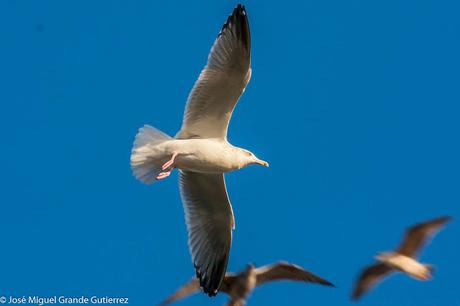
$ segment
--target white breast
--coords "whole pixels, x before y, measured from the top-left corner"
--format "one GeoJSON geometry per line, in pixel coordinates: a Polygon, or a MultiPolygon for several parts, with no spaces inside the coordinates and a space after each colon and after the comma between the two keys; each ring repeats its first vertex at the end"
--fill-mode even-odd
{"type": "Polygon", "coordinates": [[[238,169],[238,157],[235,153],[235,149],[231,145],[224,141],[209,139],[187,139],[185,140],[175,140],[170,142],[169,145],[168,151],[178,152],[179,154],[176,159],[175,166],[180,169],[208,173],[222,173],[238,169]]]}
{"type": "Polygon", "coordinates": [[[412,276],[418,279],[422,279],[426,278],[428,271],[427,267],[414,259],[410,257],[403,255],[399,254],[395,254],[386,260],[386,263],[395,268],[402,271],[407,273],[412,276]]]}

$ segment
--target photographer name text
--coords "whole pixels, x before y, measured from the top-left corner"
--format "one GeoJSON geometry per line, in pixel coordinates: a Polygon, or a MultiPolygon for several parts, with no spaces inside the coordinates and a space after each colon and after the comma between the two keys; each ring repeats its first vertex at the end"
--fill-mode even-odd
{"type": "Polygon", "coordinates": [[[93,295],[95,296],[81,296],[77,297],[59,296],[0,296],[0,304],[23,305],[37,305],[39,306],[57,304],[70,304],[68,305],[77,304],[129,304],[129,300],[128,297],[119,297],[99,296],[93,295]]]}

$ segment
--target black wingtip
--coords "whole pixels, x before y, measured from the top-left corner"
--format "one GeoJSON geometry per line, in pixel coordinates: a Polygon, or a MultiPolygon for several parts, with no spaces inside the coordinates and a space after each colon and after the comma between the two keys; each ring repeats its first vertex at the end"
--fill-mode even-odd
{"type": "Polygon", "coordinates": [[[200,282],[200,286],[205,294],[206,294],[210,297],[216,296],[219,291],[220,287],[225,276],[227,265],[228,259],[225,255],[224,257],[217,261],[212,264],[212,268],[208,267],[209,271],[201,271],[200,267],[195,265],[196,272],[196,276],[200,282]]]}
{"type": "Polygon", "coordinates": [[[238,4],[236,8],[235,7],[236,12],[237,10],[239,14],[246,15],[245,6],[241,4],[238,4]]]}
{"type": "Polygon", "coordinates": [[[249,23],[245,6],[239,3],[233,10],[232,14],[227,18],[227,20],[222,27],[221,31],[220,31],[218,36],[221,36],[226,30],[230,28],[234,28],[234,33],[241,41],[244,47],[250,52],[250,34],[249,23]]]}
{"type": "Polygon", "coordinates": [[[418,224],[423,225],[429,223],[439,225],[437,226],[442,226],[449,222],[453,220],[453,217],[448,215],[443,216],[439,217],[438,217],[429,221],[426,221],[418,224]]]}
{"type": "Polygon", "coordinates": [[[357,292],[355,289],[350,297],[350,300],[355,303],[359,301],[363,294],[364,293],[357,292]]]}
{"type": "Polygon", "coordinates": [[[443,220],[444,223],[452,221],[454,218],[451,216],[447,215],[439,218],[442,220],[443,220]]]}
{"type": "Polygon", "coordinates": [[[328,281],[325,281],[323,284],[323,285],[335,288],[337,288],[334,284],[328,281]]]}
{"type": "Polygon", "coordinates": [[[324,279],[320,278],[317,282],[318,284],[322,285],[336,288],[336,286],[332,283],[324,279]]]}

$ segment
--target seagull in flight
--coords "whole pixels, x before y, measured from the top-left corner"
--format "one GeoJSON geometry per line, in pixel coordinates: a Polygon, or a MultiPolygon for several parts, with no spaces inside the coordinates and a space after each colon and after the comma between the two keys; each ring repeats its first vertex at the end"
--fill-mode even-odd
{"type": "Polygon", "coordinates": [[[238,5],[226,21],[212,47],[206,64],[188,97],[180,131],[173,138],[148,124],[140,128],[134,142],[131,157],[131,167],[135,177],[144,183],[151,184],[168,177],[175,168],[179,169],[179,188],[185,212],[185,217],[188,230],[188,243],[196,273],[204,292],[211,296],[216,295],[225,276],[234,225],[234,218],[224,179],[224,173],[240,169],[249,165],[255,164],[268,167],[268,163],[258,158],[250,151],[234,146],[227,141],[227,131],[232,112],[251,78],[250,57],[250,32],[247,14],[244,6],[238,5]]]}
{"type": "MultiPolygon", "coordinates": [[[[322,285],[335,287],[333,284],[310,272],[296,265],[285,262],[280,262],[258,268],[251,264],[247,265],[246,269],[239,273],[227,273],[225,277],[220,290],[230,296],[228,306],[244,306],[248,297],[256,287],[269,282],[280,280],[284,280],[301,281],[309,283],[316,283],[322,285]]],[[[160,305],[167,305],[177,300],[181,299],[199,291],[201,286],[196,278],[192,278],[189,282],[180,288],[173,294],[163,301],[160,305]]]]}
{"type": "Polygon", "coordinates": [[[424,246],[428,239],[432,237],[438,230],[441,227],[452,218],[448,216],[444,216],[432,220],[417,224],[408,229],[402,242],[397,250],[393,252],[384,252],[377,255],[376,259],[378,263],[368,266],[361,272],[352,294],[352,300],[356,301],[365,293],[374,287],[380,281],[391,273],[397,271],[403,272],[416,279],[424,281],[431,279],[433,267],[432,265],[420,263],[416,258],[418,252],[424,246]]]}

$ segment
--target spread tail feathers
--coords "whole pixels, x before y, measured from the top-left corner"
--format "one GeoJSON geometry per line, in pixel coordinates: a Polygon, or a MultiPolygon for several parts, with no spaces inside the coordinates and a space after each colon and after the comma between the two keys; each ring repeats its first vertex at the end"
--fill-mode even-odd
{"type": "Polygon", "coordinates": [[[157,175],[161,172],[162,162],[164,158],[157,149],[157,146],[166,141],[174,139],[154,127],[145,124],[144,127],[140,128],[138,134],[136,135],[131,155],[131,167],[135,177],[146,184],[150,184],[155,183],[157,175]]]}

